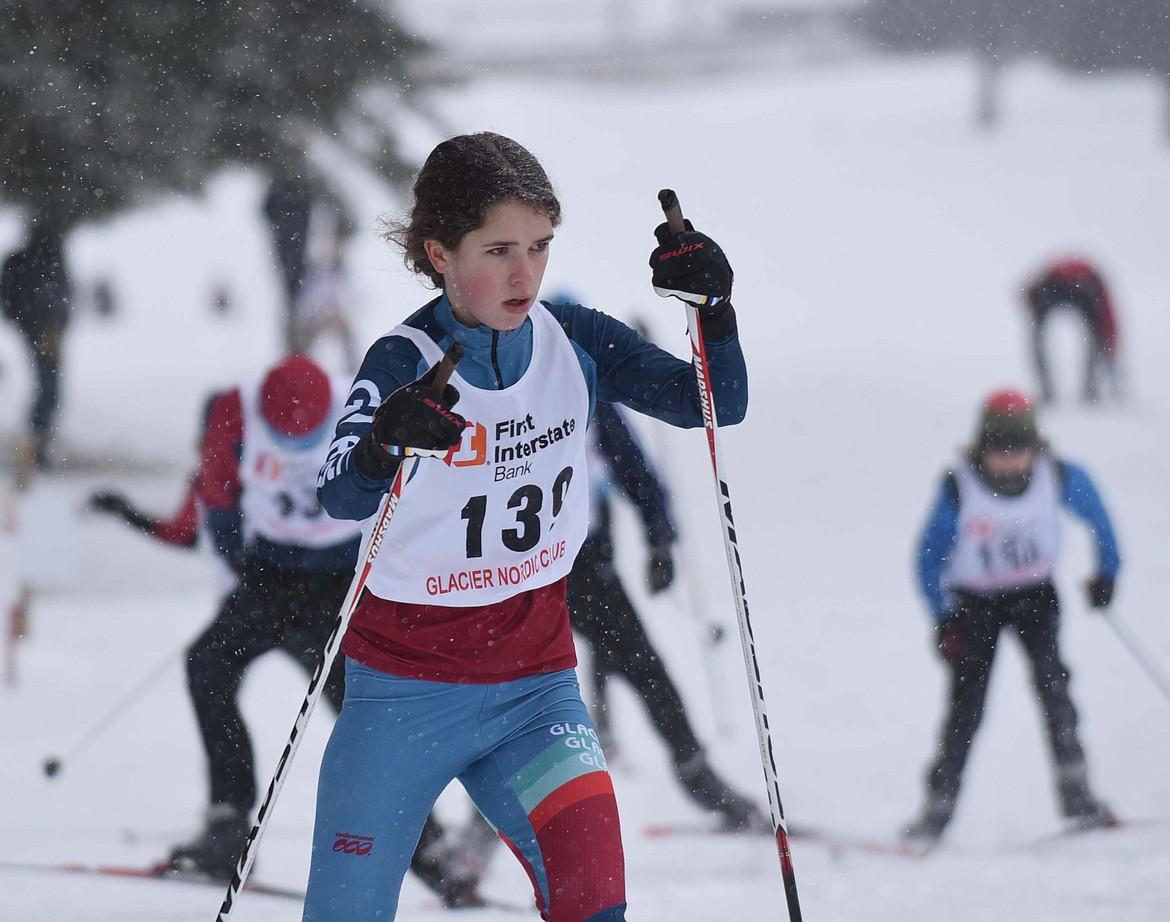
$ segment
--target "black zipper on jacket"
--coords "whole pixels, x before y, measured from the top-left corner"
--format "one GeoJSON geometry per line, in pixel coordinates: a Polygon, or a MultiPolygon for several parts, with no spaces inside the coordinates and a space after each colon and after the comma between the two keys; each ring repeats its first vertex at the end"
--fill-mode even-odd
{"type": "Polygon", "coordinates": [[[502,391],[505,387],[502,377],[502,374],[498,362],[498,358],[497,349],[499,337],[499,331],[493,330],[492,337],[492,346],[491,351],[492,365],[497,379],[498,389],[502,391]]]}

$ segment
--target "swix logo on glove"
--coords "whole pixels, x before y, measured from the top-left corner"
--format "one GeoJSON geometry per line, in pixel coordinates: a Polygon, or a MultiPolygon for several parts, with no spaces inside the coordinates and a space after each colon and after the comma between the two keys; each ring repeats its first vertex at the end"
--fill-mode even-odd
{"type": "Polygon", "coordinates": [[[669,260],[703,248],[705,244],[704,242],[695,242],[684,246],[676,250],[662,254],[659,258],[660,262],[669,260]]]}
{"type": "Polygon", "coordinates": [[[433,398],[429,397],[424,397],[422,403],[429,408],[433,410],[449,422],[458,425],[461,419],[433,398]]]}

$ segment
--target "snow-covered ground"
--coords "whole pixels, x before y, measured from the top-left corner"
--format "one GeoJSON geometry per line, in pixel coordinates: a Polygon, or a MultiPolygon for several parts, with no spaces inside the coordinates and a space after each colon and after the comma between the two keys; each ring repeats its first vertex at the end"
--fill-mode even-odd
{"type": "MultiPolygon", "coordinates": [[[[1095,474],[1116,519],[1126,564],[1114,608],[1162,665],[1170,664],[1167,484],[1170,313],[1164,307],[1170,161],[1157,82],[1135,78],[1077,80],[1031,65],[1008,73],[1002,131],[984,136],[973,127],[974,70],[959,60],[868,62],[813,73],[773,72],[602,86],[540,77],[487,79],[434,100],[444,118],[466,130],[492,129],[517,137],[545,161],[566,206],[544,292],[570,287],[587,304],[648,322],[661,343],[686,355],[682,310],[652,296],[646,266],[660,187],[675,188],[689,217],[725,245],[736,271],[736,299],[752,377],[749,420],[722,434],[782,793],[790,822],[890,842],[917,807],[942,708],[944,677],[912,579],[911,548],[942,469],[971,433],[977,401],[996,385],[1030,385],[1019,285],[1047,257],[1073,249],[1098,260],[1115,290],[1131,400],[1119,408],[1060,404],[1041,420],[1058,449],[1095,474]]],[[[198,825],[205,775],[177,652],[211,617],[217,594],[212,560],[156,546],[110,521],[78,514],[56,543],[71,565],[36,596],[15,687],[0,689],[0,861],[151,862],[198,825]],[[82,733],[170,657],[156,681],[80,751],[71,751],[82,733]],[[48,781],[40,764],[47,755],[64,755],[61,775],[48,781]]],[[[81,315],[68,335],[62,443],[76,458],[117,458],[110,470],[76,470],[46,479],[75,505],[97,484],[123,488],[146,507],[168,512],[182,492],[203,395],[257,371],[277,356],[277,286],[259,217],[260,181],[245,172],[225,172],[200,200],[168,201],[74,237],[68,254],[83,285],[108,277],[122,308],[114,320],[81,315]],[[216,284],[231,290],[232,310],[220,318],[209,307],[216,284]]],[[[1170,915],[1170,824],[1038,843],[1059,826],[1037,708],[1016,645],[1006,643],[947,847],[921,862],[794,842],[794,865],[807,920],[1160,922],[1170,915]]],[[[631,921],[786,919],[778,861],[766,837],[645,838],[645,825],[695,820],[635,699],[619,686],[613,694],[621,756],[614,767],[625,831],[631,921]]],[[[706,651],[681,586],[667,599],[645,600],[645,615],[720,770],[762,799],[763,786],[702,435],[644,429],[671,478],[696,581],[729,639],[706,651]]],[[[1120,815],[1142,821],[1170,817],[1170,708],[1100,616],[1086,612],[1081,585],[1093,567],[1085,535],[1073,524],[1058,580],[1066,603],[1064,642],[1095,786],[1120,815]]],[[[217,889],[0,871],[0,917],[9,922],[212,919],[222,896],[217,889]]],[[[346,173],[361,229],[350,255],[361,293],[361,338],[371,340],[426,297],[375,233],[376,215],[401,204],[358,174],[346,173]]],[[[311,725],[258,856],[256,879],[303,884],[316,769],[330,719],[322,710],[311,725]]],[[[257,664],[243,692],[265,784],[305,691],[303,675],[277,656],[257,664]]],[[[0,329],[0,434],[17,432],[30,386],[19,342],[6,326],[0,329]]],[[[519,868],[501,851],[484,884],[490,894],[520,902],[528,890],[519,868]]],[[[296,921],[299,906],[248,893],[237,906],[240,920],[296,921]]],[[[643,560],[632,518],[622,518],[623,566],[635,582],[643,560]]],[[[426,891],[409,879],[399,919],[431,918],[426,891]]],[[[1078,333],[1060,330],[1062,390],[1071,394],[1078,333]]],[[[3,545],[4,603],[11,596],[18,552],[11,538],[3,545]]],[[[439,805],[451,820],[465,816],[466,802],[452,789],[439,805]]],[[[436,140],[419,127],[407,145],[424,152],[436,140]]],[[[3,220],[0,244],[15,240],[15,225],[3,220]]],[[[517,916],[483,910],[484,922],[517,916]]]]}

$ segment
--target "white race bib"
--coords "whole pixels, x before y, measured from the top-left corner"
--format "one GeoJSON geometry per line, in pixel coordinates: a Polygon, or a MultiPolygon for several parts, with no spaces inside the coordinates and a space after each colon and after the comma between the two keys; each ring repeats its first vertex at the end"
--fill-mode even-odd
{"type": "Polygon", "coordinates": [[[334,378],[331,382],[332,404],[328,421],[310,441],[278,437],[262,417],[259,398],[261,383],[258,379],[240,388],[243,417],[243,450],[239,468],[242,490],[240,502],[245,542],[260,537],[277,544],[314,548],[331,547],[352,540],[360,534],[362,524],[348,520],[332,519],[317,500],[317,477],[332,438],[334,422],[340,417],[346,401],[348,383],[334,378]]]}
{"type": "MultiPolygon", "coordinates": [[[[585,455],[589,396],[576,354],[560,326],[540,304],[529,313],[533,326],[533,355],[521,380],[501,391],[475,388],[455,372],[451,381],[461,395],[455,409],[469,421],[461,445],[444,459],[422,458],[406,488],[367,581],[368,589],[381,598],[410,603],[462,607],[484,605],[550,584],[567,575],[586,534],[588,507],[588,488],[585,455]]],[[[430,366],[443,355],[427,334],[401,325],[389,333],[412,340],[430,366]]]]}
{"type": "Polygon", "coordinates": [[[943,580],[945,587],[981,592],[1028,587],[1050,578],[1059,554],[1061,540],[1060,493],[1055,463],[1044,454],[1036,460],[1029,485],[1021,495],[1009,497],[995,495],[966,461],[955,470],[960,501],[956,541],[943,580]]]}

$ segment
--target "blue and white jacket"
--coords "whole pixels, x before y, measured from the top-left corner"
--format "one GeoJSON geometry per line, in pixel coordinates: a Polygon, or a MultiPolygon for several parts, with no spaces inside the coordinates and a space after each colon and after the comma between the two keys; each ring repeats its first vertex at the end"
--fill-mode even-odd
{"type": "MultiPolygon", "coordinates": [[[[959,493],[953,472],[948,472],[943,480],[917,545],[917,576],[920,589],[926,599],[931,615],[938,624],[947,618],[949,608],[948,594],[943,584],[943,578],[950,555],[956,544],[959,515],[959,493]]],[[[1062,507],[1087,524],[1095,537],[1097,552],[1097,575],[1114,580],[1120,568],[1120,557],[1111,521],[1097,488],[1088,473],[1082,467],[1067,461],[1055,459],[1058,475],[1062,507]]]]}
{"type": "MultiPolygon", "coordinates": [[[[544,303],[574,346],[589,395],[591,416],[598,401],[619,403],[680,428],[703,426],[699,389],[691,363],[649,343],[617,319],[574,303],[544,303]]],[[[357,375],[319,481],[318,495],[325,510],[334,518],[364,519],[375,513],[388,481],[371,478],[357,468],[351,450],[371,426],[374,411],[391,392],[419,378],[428,368],[417,347],[403,337],[383,336],[369,349],[357,375]]],[[[465,349],[458,373],[477,388],[503,389],[517,382],[529,366],[532,344],[531,320],[512,331],[497,331],[485,326],[471,328],[458,323],[445,296],[440,296],[414,313],[405,323],[426,333],[442,351],[457,340],[465,349]]],[[[716,417],[720,425],[738,424],[746,414],[748,395],[746,366],[733,320],[724,325],[730,333],[720,340],[706,342],[716,417]]]]}

